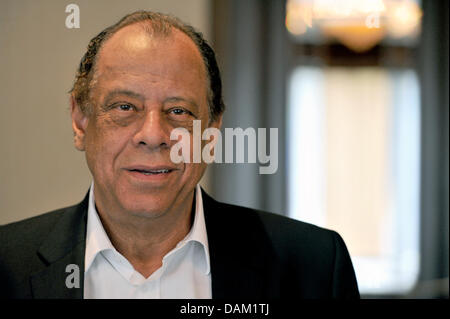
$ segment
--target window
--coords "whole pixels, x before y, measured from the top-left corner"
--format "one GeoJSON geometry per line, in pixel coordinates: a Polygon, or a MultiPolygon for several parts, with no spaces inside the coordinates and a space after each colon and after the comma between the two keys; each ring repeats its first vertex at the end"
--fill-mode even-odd
{"type": "Polygon", "coordinates": [[[288,150],[289,215],[294,218],[338,231],[345,240],[354,265],[361,294],[395,294],[405,293],[415,285],[419,270],[419,235],[420,93],[417,75],[413,69],[407,68],[394,69],[377,66],[353,67],[339,67],[297,66],[290,76],[287,124],[288,150]]]}

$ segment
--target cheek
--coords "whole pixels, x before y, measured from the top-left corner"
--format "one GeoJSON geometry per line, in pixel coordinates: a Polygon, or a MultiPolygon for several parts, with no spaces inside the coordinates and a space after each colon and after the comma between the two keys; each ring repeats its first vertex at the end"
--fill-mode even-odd
{"type": "Polygon", "coordinates": [[[116,159],[128,142],[129,131],[125,128],[119,128],[109,122],[104,120],[105,121],[98,121],[88,129],[86,136],[86,155],[89,167],[96,170],[98,173],[111,167],[116,159]]]}
{"type": "Polygon", "coordinates": [[[183,178],[186,184],[190,185],[191,184],[195,186],[200,180],[205,170],[206,170],[207,164],[203,163],[187,163],[189,164],[185,164],[185,169],[183,178]]]}

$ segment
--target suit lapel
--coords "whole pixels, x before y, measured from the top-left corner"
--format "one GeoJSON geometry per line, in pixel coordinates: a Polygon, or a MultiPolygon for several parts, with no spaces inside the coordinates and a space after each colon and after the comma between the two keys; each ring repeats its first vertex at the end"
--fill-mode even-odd
{"type": "Polygon", "coordinates": [[[83,298],[84,268],[85,244],[87,217],[88,197],[89,191],[85,198],[79,205],[69,208],[62,212],[60,218],[53,229],[49,234],[38,250],[39,255],[46,265],[44,269],[34,274],[30,278],[33,298],[83,298]],[[66,278],[71,275],[75,281],[78,274],[79,282],[79,288],[68,288],[66,285],[66,278]],[[65,270],[68,265],[75,265],[76,269],[69,269],[65,270]]]}
{"type": "Polygon", "coordinates": [[[265,295],[264,278],[264,266],[260,262],[264,259],[259,252],[258,244],[255,243],[252,236],[246,236],[244,231],[258,225],[250,225],[244,220],[235,218],[237,214],[229,209],[236,206],[222,204],[209,197],[203,190],[202,194],[210,257],[212,285],[212,295],[214,299],[237,298],[260,298],[265,295]]]}
{"type": "Polygon", "coordinates": [[[49,264],[47,268],[31,276],[31,281],[33,298],[42,299],[50,298],[55,299],[83,299],[84,265],[84,243],[79,243],[74,249],[62,258],[49,264]],[[75,275],[73,269],[65,269],[69,265],[77,265],[77,273],[79,288],[68,288],[66,285],[66,278],[71,275],[75,275]]]}

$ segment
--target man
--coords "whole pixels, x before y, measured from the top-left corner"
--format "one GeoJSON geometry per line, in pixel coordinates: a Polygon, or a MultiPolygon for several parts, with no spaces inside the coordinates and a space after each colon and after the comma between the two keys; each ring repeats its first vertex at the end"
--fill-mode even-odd
{"type": "Polygon", "coordinates": [[[81,204],[8,225],[0,227],[0,295],[9,298],[357,298],[359,294],[351,261],[344,243],[337,233],[276,215],[216,202],[197,186],[206,168],[206,163],[183,162],[176,164],[171,160],[170,149],[178,141],[169,139],[173,130],[181,127],[192,133],[194,120],[201,120],[202,130],[209,127],[220,128],[224,106],[222,101],[220,76],[213,51],[198,32],[170,16],[140,11],[127,16],[92,39],[81,62],[72,92],[71,111],[75,147],[84,153],[94,181],[81,204]]]}

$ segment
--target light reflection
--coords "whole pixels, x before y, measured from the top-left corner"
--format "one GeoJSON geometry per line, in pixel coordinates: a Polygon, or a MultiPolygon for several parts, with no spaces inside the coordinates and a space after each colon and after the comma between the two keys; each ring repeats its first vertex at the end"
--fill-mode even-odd
{"type": "Polygon", "coordinates": [[[417,36],[420,30],[420,24],[422,12],[416,1],[412,0],[300,0],[288,0],[286,8],[286,28],[293,35],[298,37],[308,33],[308,30],[316,28],[327,38],[334,38],[355,52],[363,52],[372,48],[386,37],[397,39],[417,36]]]}

